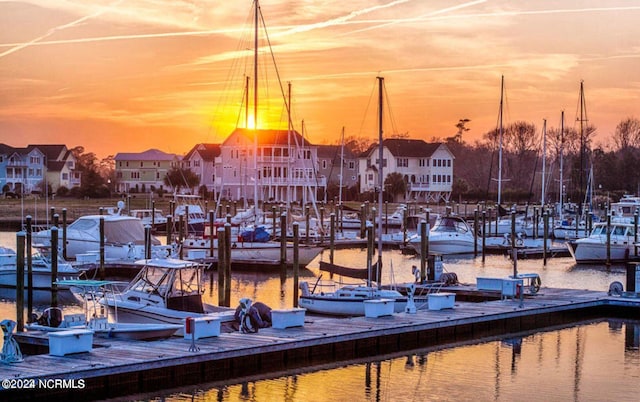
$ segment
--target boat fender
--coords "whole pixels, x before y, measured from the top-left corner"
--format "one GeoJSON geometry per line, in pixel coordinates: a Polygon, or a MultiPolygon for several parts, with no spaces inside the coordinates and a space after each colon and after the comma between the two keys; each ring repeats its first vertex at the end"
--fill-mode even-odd
{"type": "Polygon", "coordinates": [[[308,282],[304,281],[302,281],[299,286],[300,290],[301,290],[302,296],[306,297],[311,295],[310,294],[309,286],[308,282]]]}

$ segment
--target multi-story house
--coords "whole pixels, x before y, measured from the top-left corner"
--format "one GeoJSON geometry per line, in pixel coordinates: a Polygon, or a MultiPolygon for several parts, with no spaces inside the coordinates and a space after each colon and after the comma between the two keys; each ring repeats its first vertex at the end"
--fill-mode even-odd
{"type": "Polygon", "coordinates": [[[115,157],[115,170],[116,176],[115,191],[123,193],[134,192],[149,192],[161,190],[170,190],[172,186],[168,189],[164,182],[165,177],[168,171],[174,166],[178,166],[181,158],[178,155],[166,153],[156,149],[150,149],[140,153],[118,153],[115,157]]]}
{"type": "MultiPolygon", "coordinates": [[[[390,173],[395,172],[401,174],[407,185],[407,191],[403,199],[429,202],[448,201],[452,192],[454,156],[446,145],[442,143],[427,143],[423,140],[405,139],[394,139],[383,140],[383,182],[390,173]]],[[[363,154],[359,159],[360,185],[361,192],[376,191],[379,184],[378,179],[379,165],[379,150],[377,144],[363,154]]]]}
{"type": "Polygon", "coordinates": [[[217,167],[216,188],[224,198],[235,200],[243,199],[251,200],[280,202],[293,201],[310,202],[315,200],[319,192],[326,191],[326,178],[318,175],[318,160],[317,147],[309,143],[296,131],[265,129],[257,130],[238,128],[221,144],[221,164],[217,167]]]}
{"type": "MultiPolygon", "coordinates": [[[[317,145],[318,161],[318,175],[326,177],[328,192],[330,188],[341,188],[338,186],[342,185],[343,193],[358,184],[358,159],[349,149],[339,145],[317,145]]],[[[326,198],[324,201],[328,201],[326,198]]]]}
{"type": "Polygon", "coordinates": [[[46,162],[46,181],[52,192],[56,192],[61,186],[69,189],[81,186],[81,172],[76,169],[76,159],[72,152],[64,145],[58,144],[51,145],[45,144],[38,144],[34,145],[45,154],[46,162]]]}
{"type": "Polygon", "coordinates": [[[45,190],[47,181],[47,155],[37,145],[30,145],[24,148],[15,148],[4,144],[0,144],[0,187],[3,192],[13,192],[19,194],[25,194],[33,192],[41,192],[45,190]]]}
{"type": "Polygon", "coordinates": [[[202,143],[194,146],[182,159],[181,164],[183,168],[188,168],[197,175],[200,181],[200,186],[205,186],[208,192],[214,191],[216,188],[216,163],[220,164],[221,144],[206,144],[202,143]]]}

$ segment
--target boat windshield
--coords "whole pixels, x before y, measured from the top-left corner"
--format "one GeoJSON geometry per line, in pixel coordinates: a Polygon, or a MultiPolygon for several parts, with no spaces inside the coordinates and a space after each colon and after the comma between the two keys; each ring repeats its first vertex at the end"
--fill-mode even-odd
{"type": "Polygon", "coordinates": [[[447,217],[442,217],[434,226],[432,231],[437,232],[456,232],[465,233],[468,231],[468,227],[464,221],[447,217]]]}
{"type": "Polygon", "coordinates": [[[197,265],[192,267],[180,269],[175,276],[173,285],[171,289],[171,296],[179,296],[192,294],[200,292],[200,269],[197,265]]]}
{"type": "Polygon", "coordinates": [[[167,268],[147,266],[139,274],[136,281],[135,280],[129,288],[133,290],[146,293],[157,293],[164,297],[170,289],[171,281],[171,270],[167,268]]]}
{"type": "Polygon", "coordinates": [[[80,218],[75,221],[69,225],[69,230],[75,230],[88,232],[91,231],[98,226],[98,221],[93,219],[86,219],[80,218]]]}

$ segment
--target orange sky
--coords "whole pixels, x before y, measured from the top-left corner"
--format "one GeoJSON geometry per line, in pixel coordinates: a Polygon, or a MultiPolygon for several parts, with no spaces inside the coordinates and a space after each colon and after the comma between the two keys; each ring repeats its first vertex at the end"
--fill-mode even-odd
{"type": "MultiPolygon", "coordinates": [[[[584,80],[589,123],[598,127],[596,143],[607,143],[618,122],[628,117],[640,117],[640,1],[626,0],[549,1],[353,0],[306,1],[264,0],[260,3],[282,84],[292,83],[292,118],[298,131],[304,119],[307,138],[314,144],[338,143],[343,125],[348,135],[376,138],[376,75],[385,76],[388,114],[385,121],[385,135],[400,133],[427,140],[452,136],[459,118],[471,119],[464,139],[471,142],[497,126],[501,74],[506,78],[505,124],[522,119],[540,127],[546,117],[548,127],[559,127],[560,113],[564,109],[568,127],[576,122],[580,80],[584,80]]],[[[182,154],[199,142],[221,143],[232,130],[241,110],[244,75],[252,75],[251,0],[197,0],[185,1],[121,0],[32,0],[0,3],[0,141],[16,147],[34,143],[64,143],[70,147],[80,145],[102,157],[119,152],[137,152],[152,148],[182,154]]],[[[269,118],[269,128],[287,128],[273,63],[259,67],[260,126],[269,118]]],[[[264,38],[261,42],[260,60],[268,59],[264,38]]]]}

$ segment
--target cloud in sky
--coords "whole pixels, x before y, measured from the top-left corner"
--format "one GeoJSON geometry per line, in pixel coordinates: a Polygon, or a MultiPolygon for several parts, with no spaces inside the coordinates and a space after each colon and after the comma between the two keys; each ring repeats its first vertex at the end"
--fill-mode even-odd
{"type": "MultiPolygon", "coordinates": [[[[282,80],[293,83],[293,112],[297,121],[305,119],[312,142],[337,141],[342,125],[353,134],[374,135],[366,131],[359,132],[376,74],[385,75],[398,130],[417,138],[449,137],[459,118],[470,118],[468,137],[472,140],[495,127],[500,76],[506,75],[511,118],[539,123],[545,118],[552,122],[560,110],[573,110],[581,79],[586,80],[591,120],[604,141],[620,120],[633,115],[640,85],[640,30],[636,23],[640,14],[640,5],[624,0],[515,1],[497,0],[456,1],[436,0],[339,1],[263,0],[261,6],[282,80]]],[[[36,0],[0,3],[0,108],[0,130],[18,131],[25,144],[49,131],[58,141],[91,147],[90,131],[123,139],[104,152],[135,151],[164,146],[155,142],[152,135],[131,136],[141,131],[181,134],[184,144],[166,144],[174,152],[183,152],[199,141],[221,142],[241,109],[243,75],[252,73],[247,56],[251,55],[251,1],[70,0],[36,0]]],[[[263,105],[272,107],[272,117],[283,118],[277,99],[279,87],[260,90],[272,98],[263,105]]],[[[263,69],[260,80],[275,81],[275,72],[263,69]]],[[[260,58],[268,58],[266,41],[262,40],[260,58]]]]}

